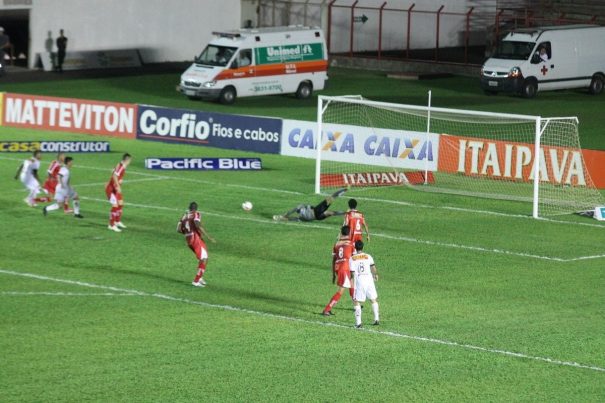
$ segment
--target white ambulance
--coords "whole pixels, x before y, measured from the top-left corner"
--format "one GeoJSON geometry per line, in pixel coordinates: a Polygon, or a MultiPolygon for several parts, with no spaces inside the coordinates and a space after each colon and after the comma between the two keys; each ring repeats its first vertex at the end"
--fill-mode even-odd
{"type": "Polygon", "coordinates": [[[298,98],[309,98],[314,90],[323,90],[327,77],[327,51],[323,33],[319,28],[296,26],[251,29],[242,29],[226,32],[212,32],[215,36],[187,70],[182,75],[177,90],[193,99],[200,98],[218,99],[221,103],[230,104],[238,97],[262,95],[295,93],[298,98]]]}
{"type": "Polygon", "coordinates": [[[538,91],[580,88],[587,88],[591,94],[598,94],[602,92],[605,81],[605,26],[588,25],[574,25],[528,28],[516,30],[508,34],[500,43],[494,55],[485,62],[481,71],[481,87],[486,93],[509,92],[518,93],[528,98],[534,97],[538,91]]]}

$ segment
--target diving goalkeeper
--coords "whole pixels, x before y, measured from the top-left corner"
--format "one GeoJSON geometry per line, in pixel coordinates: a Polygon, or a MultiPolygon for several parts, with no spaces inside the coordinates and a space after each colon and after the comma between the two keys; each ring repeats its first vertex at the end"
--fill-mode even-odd
{"type": "Polygon", "coordinates": [[[345,215],[345,211],[327,211],[334,200],[348,190],[344,188],[337,191],[320,202],[318,205],[314,206],[307,204],[300,204],[283,215],[274,215],[273,218],[276,221],[306,221],[323,220],[329,217],[341,215],[345,215]]]}

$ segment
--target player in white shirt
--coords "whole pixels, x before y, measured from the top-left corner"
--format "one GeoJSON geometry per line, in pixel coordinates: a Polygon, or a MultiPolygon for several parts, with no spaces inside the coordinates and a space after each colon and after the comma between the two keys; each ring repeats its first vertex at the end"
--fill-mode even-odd
{"type": "Polygon", "coordinates": [[[349,263],[351,274],[354,279],[355,288],[353,297],[354,301],[355,319],[355,328],[362,328],[362,311],[360,303],[370,299],[374,316],[374,320],[373,325],[379,325],[379,306],[377,300],[378,297],[374,281],[378,281],[378,277],[376,267],[372,256],[363,252],[364,243],[359,240],[355,242],[355,252],[351,258],[349,263]]]}
{"type": "Polygon", "coordinates": [[[73,164],[73,157],[65,157],[64,164],[60,169],[58,175],[58,184],[56,188],[55,199],[57,202],[43,208],[43,214],[46,216],[50,210],[51,211],[59,209],[61,204],[62,207],[66,201],[71,199],[73,202],[74,217],[78,218],[82,218],[84,217],[80,214],[79,197],[75,190],[70,183],[70,170],[73,164]]]}
{"type": "Polygon", "coordinates": [[[20,180],[29,192],[28,196],[24,199],[25,203],[32,207],[37,206],[36,202],[42,202],[51,201],[47,198],[37,198],[36,196],[42,191],[38,176],[38,171],[40,168],[40,161],[42,157],[41,151],[37,150],[33,153],[32,158],[25,160],[20,166],[16,173],[15,178],[20,180]]]}

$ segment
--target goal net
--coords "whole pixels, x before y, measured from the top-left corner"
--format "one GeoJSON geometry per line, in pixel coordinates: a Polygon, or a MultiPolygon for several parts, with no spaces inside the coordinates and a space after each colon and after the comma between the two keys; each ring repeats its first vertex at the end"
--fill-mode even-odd
{"type": "Polygon", "coordinates": [[[533,217],[557,215],[592,209],[603,202],[601,195],[592,182],[580,148],[577,117],[554,118],[438,108],[369,101],[356,97],[332,97],[320,96],[318,103],[318,131],[321,135],[317,148],[315,191],[320,193],[341,187],[364,189],[383,189],[403,186],[424,191],[453,193],[461,195],[527,202],[533,217]]]}

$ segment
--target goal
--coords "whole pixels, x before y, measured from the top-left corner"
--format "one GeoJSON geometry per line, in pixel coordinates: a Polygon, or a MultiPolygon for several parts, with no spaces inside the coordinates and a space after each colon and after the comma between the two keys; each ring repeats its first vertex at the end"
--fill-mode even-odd
{"type": "Polygon", "coordinates": [[[319,97],[317,115],[319,139],[317,146],[315,192],[319,193],[343,186],[358,188],[399,187],[404,186],[424,191],[453,193],[468,196],[527,202],[529,211],[535,217],[556,215],[592,209],[603,202],[601,194],[595,187],[586,166],[579,142],[578,121],[575,117],[550,118],[430,107],[430,92],[428,106],[419,106],[371,101],[357,97],[319,97]]]}

